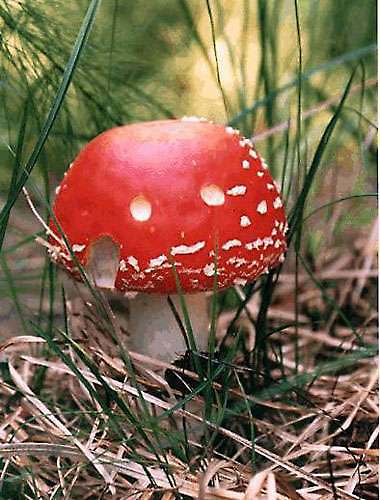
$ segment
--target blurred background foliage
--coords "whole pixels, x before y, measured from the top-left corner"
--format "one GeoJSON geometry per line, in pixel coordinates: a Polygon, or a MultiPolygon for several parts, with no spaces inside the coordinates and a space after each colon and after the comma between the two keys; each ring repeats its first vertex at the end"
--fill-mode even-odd
{"type": "MultiPolygon", "coordinates": [[[[318,140],[336,106],[354,67],[358,65],[355,81],[356,89],[350,98],[324,160],[326,168],[313,187],[319,198],[316,205],[353,193],[374,190],[376,149],[373,142],[375,131],[376,94],[373,79],[376,72],[375,31],[376,2],[371,0],[302,0],[298,2],[298,34],[294,0],[154,0],[106,0],[101,3],[88,43],[81,57],[65,100],[33,173],[33,178],[47,198],[83,144],[104,130],[117,125],[139,121],[187,115],[205,116],[219,122],[231,122],[249,136],[258,137],[258,148],[267,158],[273,172],[281,181],[281,173],[286,169],[284,195],[295,199],[318,140]],[[264,133],[281,123],[278,133],[264,133]],[[300,112],[307,113],[301,125],[300,112]],[[343,173],[342,183],[336,181],[343,173]],[[300,53],[298,35],[302,46],[300,53]]],[[[20,164],[27,159],[37,139],[55,96],[87,6],[88,1],[4,0],[0,2],[1,49],[0,114],[0,196],[4,196],[8,189],[20,127],[26,126],[20,164]]],[[[356,214],[351,214],[350,221],[368,222],[373,216],[373,205],[360,203],[356,214]]],[[[311,248],[318,246],[318,231],[310,239],[311,248]]],[[[346,224],[343,214],[340,223],[346,224]]]]}

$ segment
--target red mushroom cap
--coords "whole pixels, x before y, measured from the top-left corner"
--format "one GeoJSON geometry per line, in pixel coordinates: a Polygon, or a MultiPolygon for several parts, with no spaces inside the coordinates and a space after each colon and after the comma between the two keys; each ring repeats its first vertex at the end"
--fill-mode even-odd
{"type": "MultiPolygon", "coordinates": [[[[188,293],[212,289],[216,262],[218,287],[223,288],[252,281],[282,260],[286,247],[286,217],[280,196],[265,163],[254,150],[251,141],[240,136],[238,131],[200,119],[184,119],[141,123],[115,128],[102,133],[82,149],[59,186],[54,206],[54,213],[80,263],[87,265],[93,243],[104,237],[111,238],[119,249],[120,263],[114,287],[122,291],[137,291],[161,293],[173,293],[177,292],[172,267],[174,261],[183,290],[188,293]]],[[[54,256],[71,272],[75,272],[68,250],[61,246],[54,256]]],[[[59,234],[52,222],[53,232],[59,234]]]]}

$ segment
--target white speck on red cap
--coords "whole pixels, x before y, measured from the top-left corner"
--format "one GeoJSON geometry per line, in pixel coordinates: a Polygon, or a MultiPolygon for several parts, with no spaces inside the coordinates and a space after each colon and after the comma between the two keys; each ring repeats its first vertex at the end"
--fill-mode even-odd
{"type": "Polygon", "coordinates": [[[226,126],[228,127],[225,127],[225,129],[227,133],[227,134],[232,135],[239,135],[240,131],[239,130],[234,128],[230,126],[226,126]]]}
{"type": "Polygon", "coordinates": [[[151,259],[149,263],[150,267],[156,267],[162,265],[166,260],[167,262],[167,257],[163,254],[159,256],[159,257],[151,259]]]}
{"type": "Polygon", "coordinates": [[[241,140],[240,138],[239,144],[241,147],[250,146],[248,147],[253,147],[252,141],[250,139],[246,138],[242,138],[241,140]]]}
{"type": "Polygon", "coordinates": [[[75,244],[73,245],[72,246],[72,251],[75,252],[79,252],[83,251],[86,247],[86,245],[84,244],[75,244]]]}
{"type": "Polygon", "coordinates": [[[131,201],[129,206],[131,214],[134,220],[142,222],[148,221],[151,216],[152,212],[152,207],[150,202],[142,195],[138,195],[131,201]]]}
{"type": "Polygon", "coordinates": [[[264,200],[260,202],[257,207],[257,212],[263,215],[267,213],[267,202],[264,200]]]}
{"type": "Polygon", "coordinates": [[[264,245],[264,249],[266,249],[268,246],[273,245],[274,242],[272,238],[270,237],[265,237],[263,241],[264,245]]]}
{"type": "Polygon", "coordinates": [[[228,250],[234,247],[238,247],[243,245],[242,244],[241,241],[236,239],[232,239],[223,244],[222,247],[223,250],[228,250]]]}
{"type": "Polygon", "coordinates": [[[273,205],[273,207],[276,209],[281,208],[283,206],[282,201],[280,197],[278,197],[274,200],[273,205]]]}
{"type": "Polygon", "coordinates": [[[259,238],[255,240],[255,241],[247,243],[245,246],[248,250],[259,249],[264,243],[262,239],[260,238],[259,238]]]}
{"type": "Polygon", "coordinates": [[[242,185],[237,185],[227,190],[227,194],[233,196],[238,196],[245,195],[247,188],[246,186],[242,185]]]}
{"type": "Polygon", "coordinates": [[[205,204],[209,206],[220,206],[224,204],[225,200],[225,196],[223,190],[219,186],[212,184],[203,186],[200,190],[200,195],[205,204]]]}
{"type": "Polygon", "coordinates": [[[243,169],[249,169],[250,167],[250,162],[248,160],[244,160],[243,159],[242,164],[243,169]]]}
{"type": "Polygon", "coordinates": [[[282,241],[278,239],[275,241],[274,247],[277,248],[278,248],[282,245],[282,241]]]}
{"type": "Polygon", "coordinates": [[[240,217],[240,226],[243,227],[249,227],[247,226],[251,225],[251,221],[248,216],[244,215],[240,217]]]}
{"type": "Polygon", "coordinates": [[[181,245],[177,246],[171,248],[171,253],[172,255],[181,254],[185,255],[186,254],[192,254],[197,252],[202,249],[205,245],[205,241],[201,241],[189,246],[185,245],[181,245]]]}
{"type": "Polygon", "coordinates": [[[132,266],[138,273],[140,272],[140,268],[138,262],[138,260],[133,256],[128,256],[127,259],[128,264],[132,266]]]}
{"type": "Polygon", "coordinates": [[[238,268],[239,267],[245,264],[247,264],[247,259],[235,256],[230,258],[227,261],[227,263],[233,265],[238,268]]]}
{"type": "Polygon", "coordinates": [[[211,264],[206,264],[203,269],[203,273],[207,276],[213,276],[215,273],[215,267],[214,263],[209,263],[211,264]]]}

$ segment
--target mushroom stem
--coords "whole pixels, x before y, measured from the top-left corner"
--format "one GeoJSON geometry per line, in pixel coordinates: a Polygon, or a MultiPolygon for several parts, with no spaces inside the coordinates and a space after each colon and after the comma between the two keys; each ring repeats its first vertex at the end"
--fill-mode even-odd
{"type": "MultiPolygon", "coordinates": [[[[130,333],[130,349],[153,358],[170,363],[175,360],[178,356],[186,351],[187,347],[182,333],[170,307],[166,295],[158,295],[139,293],[130,303],[129,329],[130,333]]],[[[208,300],[205,293],[189,294],[185,298],[186,306],[191,322],[194,336],[198,350],[207,351],[209,327],[208,300]]],[[[172,301],[183,322],[183,316],[180,303],[180,296],[171,294],[172,301]]]]}

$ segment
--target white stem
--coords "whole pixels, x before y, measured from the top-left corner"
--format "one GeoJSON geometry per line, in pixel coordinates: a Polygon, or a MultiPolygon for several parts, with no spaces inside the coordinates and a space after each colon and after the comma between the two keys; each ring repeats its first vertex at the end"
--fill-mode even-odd
{"type": "MultiPolygon", "coordinates": [[[[186,344],[177,322],[169,305],[166,295],[157,295],[140,293],[130,301],[129,329],[130,333],[130,349],[153,358],[170,363],[186,351],[186,344]]],[[[198,350],[207,352],[209,326],[208,301],[205,293],[199,293],[185,296],[186,307],[191,323],[198,350]]],[[[178,295],[170,295],[173,302],[183,322],[183,316],[178,295]]]]}

